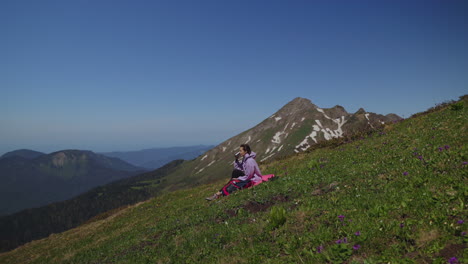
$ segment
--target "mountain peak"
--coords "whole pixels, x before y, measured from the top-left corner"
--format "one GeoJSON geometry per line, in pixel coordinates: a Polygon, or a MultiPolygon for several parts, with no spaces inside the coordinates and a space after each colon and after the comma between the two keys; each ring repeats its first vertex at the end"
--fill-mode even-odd
{"type": "Polygon", "coordinates": [[[356,115],[361,114],[365,114],[366,112],[363,108],[359,108],[359,110],[354,114],[356,115]]]}
{"type": "Polygon", "coordinates": [[[312,100],[308,100],[310,99],[299,97],[297,97],[291,101],[287,104],[285,105],[298,105],[311,104],[313,105],[311,101],[312,100]]]}
{"type": "Polygon", "coordinates": [[[297,97],[288,103],[279,110],[276,114],[276,115],[280,114],[284,114],[289,115],[311,109],[315,109],[318,107],[317,106],[313,104],[310,100],[305,98],[297,97]]]}

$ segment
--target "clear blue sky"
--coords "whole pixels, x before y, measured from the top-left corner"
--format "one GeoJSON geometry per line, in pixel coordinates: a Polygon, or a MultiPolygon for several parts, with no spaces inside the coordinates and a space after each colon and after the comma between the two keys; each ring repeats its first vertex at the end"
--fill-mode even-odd
{"type": "Polygon", "coordinates": [[[393,113],[406,117],[447,100],[455,99],[468,92],[468,1],[461,0],[341,1],[329,0],[319,1],[191,0],[187,1],[99,0],[30,0],[1,0],[0,5],[0,154],[19,148],[27,148],[47,152],[71,148],[105,151],[202,144],[217,144],[254,126],[296,97],[307,98],[320,107],[325,108],[341,105],[350,113],[362,107],[368,111],[384,114],[393,113]]]}

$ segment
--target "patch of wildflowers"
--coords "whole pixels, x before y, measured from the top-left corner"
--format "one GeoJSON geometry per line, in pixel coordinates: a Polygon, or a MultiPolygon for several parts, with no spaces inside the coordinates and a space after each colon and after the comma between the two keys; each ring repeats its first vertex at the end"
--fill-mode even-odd
{"type": "Polygon", "coordinates": [[[323,249],[324,249],[323,245],[321,245],[316,248],[317,249],[317,253],[322,253],[323,249]]]}

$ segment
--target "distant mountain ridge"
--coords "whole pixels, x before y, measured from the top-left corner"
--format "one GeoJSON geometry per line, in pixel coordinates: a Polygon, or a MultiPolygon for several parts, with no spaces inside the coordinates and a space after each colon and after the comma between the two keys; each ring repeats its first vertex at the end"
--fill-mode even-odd
{"type": "Polygon", "coordinates": [[[3,154],[5,155],[0,156],[0,159],[4,158],[13,157],[20,157],[28,159],[33,159],[43,155],[45,155],[45,153],[40,152],[32,150],[26,149],[20,149],[18,150],[13,151],[3,154]]]}
{"type": "Polygon", "coordinates": [[[111,158],[96,154],[90,151],[72,150],[64,150],[48,154],[44,154],[40,155],[36,152],[36,158],[25,158],[24,152],[29,157],[32,152],[17,151],[3,156],[0,160],[0,180],[2,184],[0,186],[0,215],[9,214],[27,208],[41,206],[45,204],[70,198],[93,187],[134,175],[145,170],[115,158],[111,158]]]}
{"type": "Polygon", "coordinates": [[[182,159],[186,160],[190,160],[195,158],[202,154],[215,146],[209,145],[197,145],[195,146],[174,147],[166,148],[157,148],[145,149],[137,151],[127,151],[111,152],[99,153],[106,156],[118,158],[136,166],[145,168],[150,169],[156,169],[174,160],[182,159]]]}

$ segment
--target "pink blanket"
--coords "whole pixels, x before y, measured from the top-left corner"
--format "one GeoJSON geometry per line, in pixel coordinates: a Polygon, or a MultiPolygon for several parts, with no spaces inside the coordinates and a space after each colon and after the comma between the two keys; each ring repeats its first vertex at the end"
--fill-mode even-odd
{"type": "Polygon", "coordinates": [[[262,181],[254,182],[253,186],[259,185],[260,183],[268,181],[269,179],[275,176],[274,174],[271,174],[267,175],[263,175],[262,177],[262,181]]]}

